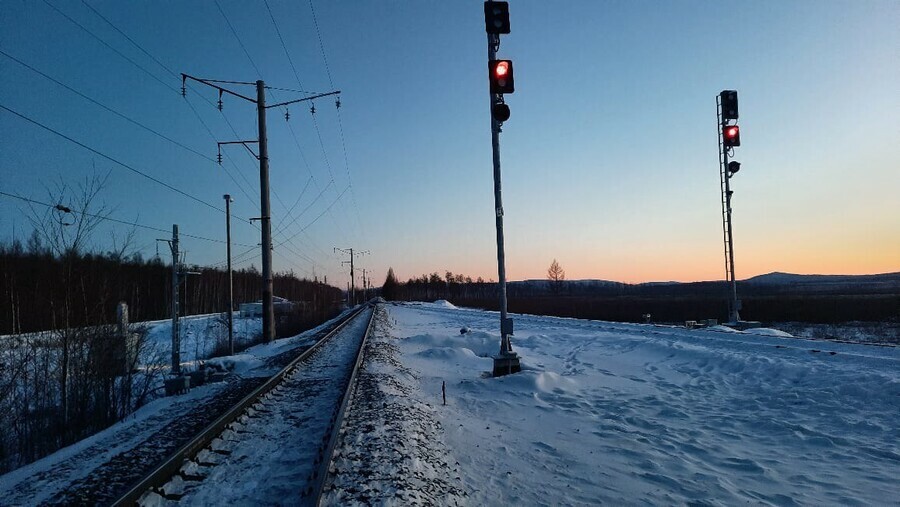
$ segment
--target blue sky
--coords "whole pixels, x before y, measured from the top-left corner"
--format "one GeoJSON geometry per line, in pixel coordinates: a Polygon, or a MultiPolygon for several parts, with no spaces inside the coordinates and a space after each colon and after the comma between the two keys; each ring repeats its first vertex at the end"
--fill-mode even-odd
{"type": "MultiPolygon", "coordinates": [[[[735,154],[744,166],[735,179],[734,219],[737,278],[778,270],[806,273],[867,273],[900,270],[900,199],[890,197],[900,188],[898,129],[900,3],[892,1],[758,2],[511,2],[512,33],[503,37],[500,55],[515,62],[516,93],[506,98],[513,112],[501,138],[508,269],[511,279],[542,278],[555,257],[572,278],[603,278],[630,281],[719,279],[723,276],[714,97],[724,88],[739,90],[743,146],[735,154]]],[[[268,1],[300,79],[295,77],[263,2],[218,1],[253,61],[249,60],[214,2],[86,2],[171,70],[208,78],[248,81],[262,78],[271,86],[312,91],[342,90],[340,125],[331,99],[316,100],[318,132],[306,105],[291,107],[289,124],[280,110],[268,110],[274,225],[301,198],[275,243],[297,236],[276,250],[275,268],[346,284],[347,276],[333,247],[371,251],[357,261],[380,282],[389,265],[403,278],[435,270],[496,278],[485,38],[481,2],[314,2],[328,71],[307,2],[268,1]]],[[[225,148],[225,167],[215,165],[216,142],[235,139],[225,117],[243,139],[256,138],[253,104],[226,97],[223,116],[213,106],[216,92],[194,85],[185,101],[178,92],[181,81],[136,48],[79,1],[5,1],[0,49],[111,108],[205,155],[200,156],[144,131],[0,55],[0,103],[200,199],[221,207],[224,192],[234,195],[233,213],[242,218],[259,216],[257,162],[238,147],[225,148]],[[48,2],[155,76],[150,76],[58,14],[48,2]],[[215,134],[211,138],[191,106],[215,134]]],[[[75,183],[95,171],[112,173],[102,197],[121,219],[211,238],[224,238],[223,215],[0,110],[0,191],[45,199],[44,186],[60,181],[75,183]]],[[[20,202],[0,197],[0,238],[27,237],[31,228],[20,202]]],[[[225,258],[222,244],[184,239],[189,263],[214,264],[225,258]]],[[[236,219],[233,240],[250,246],[258,242],[258,230],[236,219]]],[[[152,256],[159,232],[138,231],[138,246],[152,256]]],[[[101,250],[119,224],[110,224],[95,240],[101,250]]],[[[293,92],[272,91],[269,101],[300,97],[293,92]]],[[[261,265],[254,254],[240,266],[261,265]]]]}

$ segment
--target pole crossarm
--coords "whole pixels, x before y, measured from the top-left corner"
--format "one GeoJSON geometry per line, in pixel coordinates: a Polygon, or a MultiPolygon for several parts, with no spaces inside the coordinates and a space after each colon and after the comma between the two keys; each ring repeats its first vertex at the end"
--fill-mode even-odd
{"type": "Polygon", "coordinates": [[[335,91],[319,94],[312,96],[302,98],[266,106],[266,108],[273,108],[283,106],[300,102],[312,100],[329,96],[338,95],[342,92],[338,90],[335,91]]]}
{"type": "MultiPolygon", "coordinates": [[[[260,142],[257,140],[239,140],[237,141],[217,142],[218,147],[219,151],[219,158],[221,158],[221,146],[224,145],[240,144],[244,146],[258,161],[260,156],[252,150],[247,144],[257,144],[260,142]]],[[[221,160],[217,161],[221,164],[221,160]]]]}
{"type": "Polygon", "coordinates": [[[346,264],[350,264],[350,286],[348,292],[348,300],[351,305],[356,303],[355,293],[356,294],[355,286],[354,263],[354,258],[359,256],[371,254],[369,250],[358,251],[351,247],[346,249],[334,247],[334,253],[340,252],[349,256],[349,260],[340,262],[342,265],[346,264]]]}
{"type": "MultiPolygon", "coordinates": [[[[183,73],[182,76],[183,83],[189,79],[216,89],[222,93],[226,93],[240,98],[253,103],[258,103],[257,100],[219,85],[215,83],[249,85],[255,85],[255,83],[236,81],[215,80],[200,78],[183,73]]],[[[265,109],[283,106],[295,103],[312,100],[329,96],[338,95],[342,92],[338,90],[333,92],[322,93],[307,97],[264,106],[265,109]]]]}
{"type": "Polygon", "coordinates": [[[229,94],[243,99],[253,103],[257,102],[256,100],[241,94],[215,84],[216,81],[199,78],[183,73],[182,72],[182,77],[183,83],[188,79],[201,83],[214,88],[221,92],[229,94]]]}

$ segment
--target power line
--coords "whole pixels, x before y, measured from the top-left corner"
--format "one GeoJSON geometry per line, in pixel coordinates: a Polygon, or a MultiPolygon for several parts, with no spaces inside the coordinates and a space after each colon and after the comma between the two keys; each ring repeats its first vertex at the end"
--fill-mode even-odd
{"type": "Polygon", "coordinates": [[[108,19],[105,17],[93,7],[84,0],[81,0],[81,2],[116,31],[147,56],[160,66],[171,74],[177,76],[175,72],[155,57],[134,40],[121,30],[108,19]]]}
{"type": "MultiPolygon", "coordinates": [[[[214,0],[219,11],[239,45],[248,59],[251,65],[257,73],[257,74],[261,79],[262,74],[259,68],[256,64],[237,32],[234,26],[230,21],[221,6],[218,2],[218,0],[214,0]]],[[[306,166],[311,176],[312,176],[312,171],[311,171],[301,148],[292,127],[291,126],[291,131],[294,138],[296,144],[301,155],[301,158],[306,166]]],[[[276,201],[281,205],[283,209],[288,210],[288,208],[277,192],[273,190],[272,193],[276,201]]],[[[300,84],[299,79],[298,73],[297,73],[292,61],[289,56],[288,56],[296,77],[301,88],[303,88],[302,84],[300,84]]],[[[285,44],[284,46],[283,37],[282,39],[279,31],[278,33],[279,38],[282,42],[282,46],[286,52],[287,50],[285,44]]],[[[291,224],[295,223],[299,217],[294,216],[291,224]]],[[[274,18],[271,14],[271,9],[269,9],[270,15],[272,17],[273,25],[275,22],[274,18]]],[[[293,237],[286,241],[293,243],[293,237]]],[[[329,167],[329,173],[331,173],[330,165],[329,167]]],[[[273,98],[276,98],[273,92],[273,98]]],[[[290,211],[286,214],[290,215],[290,211]]],[[[277,30],[277,24],[276,26],[276,32],[277,30]]],[[[281,230],[283,231],[286,227],[281,230]]],[[[280,243],[284,244],[285,242],[280,243]]],[[[327,156],[326,161],[327,163],[327,156]]],[[[324,149],[323,152],[324,155],[324,149]]],[[[333,176],[332,179],[333,182],[333,176]]]]}
{"type": "MultiPolygon", "coordinates": [[[[362,225],[358,206],[352,186],[352,180],[349,165],[349,158],[347,152],[341,112],[339,107],[337,113],[338,124],[342,149],[348,181],[350,188],[351,199],[361,234],[365,235],[365,229],[362,225]]],[[[309,0],[312,17],[318,40],[320,49],[329,83],[332,88],[334,87],[329,65],[314,6],[313,0],[309,0]]]]}
{"type": "Polygon", "coordinates": [[[136,67],[167,88],[168,88],[176,93],[181,93],[178,89],[166,83],[154,74],[130,58],[114,48],[75,20],[63,12],[47,0],[43,0],[43,2],[65,18],[105,46],[136,67]]]}
{"type": "Polygon", "coordinates": [[[324,47],[323,41],[319,27],[313,1],[309,0],[309,3],[316,32],[318,39],[320,50],[322,54],[327,76],[332,89],[334,86],[324,47]]]}
{"type": "Polygon", "coordinates": [[[274,16],[269,5],[268,0],[263,0],[269,15],[272,21],[276,33],[284,51],[287,56],[290,66],[294,74],[300,88],[303,88],[299,75],[291,57],[288,51],[284,40],[278,27],[274,16]]]}
{"type": "Polygon", "coordinates": [[[275,228],[275,233],[280,232],[281,226],[287,217],[291,215],[292,212],[299,203],[302,198],[305,194],[309,186],[312,181],[312,176],[307,181],[295,202],[288,211],[285,216],[283,216],[275,228]]]}
{"type": "MultiPolygon", "coordinates": [[[[289,52],[282,36],[276,20],[268,4],[267,0],[264,0],[272,22],[275,31],[281,43],[281,45],[294,73],[298,85],[302,90],[303,86],[298,73],[293,63],[293,60],[289,52]]],[[[332,168],[317,120],[315,116],[313,107],[311,110],[313,123],[322,153],[324,162],[332,182],[335,180],[332,168]]],[[[289,123],[289,128],[296,145],[304,161],[306,161],[296,133],[289,123]]],[[[342,237],[346,237],[333,214],[328,213],[342,237]]],[[[331,80],[329,70],[329,82],[333,88],[333,83],[331,80]]],[[[321,46],[321,36],[320,38],[320,48],[321,46]]],[[[348,173],[348,182],[349,180],[349,171],[348,173]]],[[[313,171],[310,171],[311,176],[313,171]]]]}
{"type": "Polygon", "coordinates": [[[345,188],[329,206],[323,211],[319,215],[300,230],[300,231],[279,244],[279,246],[285,242],[289,241],[294,238],[314,224],[338,202],[349,189],[349,187],[345,187],[345,188]]]}
{"type": "Polygon", "coordinates": [[[234,27],[231,23],[218,1],[219,0],[214,0],[215,4],[226,23],[237,41],[253,67],[256,71],[258,76],[262,76],[262,74],[250,55],[237,33],[234,27]]]}
{"type": "Polygon", "coordinates": [[[79,146],[97,155],[129,170],[139,175],[186,197],[217,211],[225,213],[225,210],[205,201],[152,176],[80,142],[56,130],[22,114],[0,103],[1,108],[23,119],[79,146]]]}
{"type": "Polygon", "coordinates": [[[198,156],[212,163],[217,163],[214,159],[176,140],[171,138],[148,126],[90,97],[66,84],[11,55],[0,48],[0,54],[10,59],[45,78],[64,88],[88,101],[145,130],[198,156]]]}
{"type": "MultiPolygon", "coordinates": [[[[70,22],[119,56],[133,65],[173,92],[180,94],[179,90],[171,86],[160,79],[154,74],[147,69],[116,49],[85,27],[50,3],[48,0],[42,1],[70,22]]],[[[82,0],[87,7],[105,22],[124,37],[136,47],[173,76],[178,77],[178,74],[155,57],[95,9],[82,0]]],[[[215,140],[216,137],[202,119],[199,114],[188,101],[188,103],[197,118],[215,140]]],[[[225,172],[252,203],[254,201],[250,197],[226,169],[225,172]]],[[[217,107],[212,102],[206,99],[192,88],[193,91],[212,107],[217,107]]],[[[235,167],[240,176],[243,174],[235,167]]]]}
{"type": "Polygon", "coordinates": [[[296,89],[277,87],[266,85],[265,87],[266,89],[282,91],[295,93],[299,93],[311,95],[315,95],[320,94],[325,92],[311,91],[296,89]]]}
{"type": "MultiPolygon", "coordinates": [[[[72,213],[130,226],[165,233],[171,232],[171,230],[113,218],[108,216],[95,214],[81,210],[77,210],[66,207],[61,207],[61,205],[54,205],[39,201],[16,194],[0,191],[0,195],[24,201],[29,203],[57,209],[67,213],[72,213]]],[[[191,234],[179,233],[183,236],[200,240],[224,244],[226,241],[191,234]]],[[[238,243],[231,243],[240,246],[249,246],[249,245],[238,243]]]]}
{"type": "Polygon", "coordinates": [[[312,201],[297,215],[293,217],[292,221],[283,227],[281,232],[285,231],[296,223],[303,214],[319,200],[325,192],[334,182],[332,179],[319,193],[313,201],[312,201]]]}
{"type": "MultiPolygon", "coordinates": [[[[242,252],[239,254],[232,256],[232,263],[239,262],[243,262],[248,254],[259,251],[259,245],[255,245],[242,252]]],[[[226,265],[228,261],[226,259],[213,264],[209,264],[208,266],[214,269],[226,265]]]]}
{"type": "MultiPolygon", "coordinates": [[[[198,120],[208,133],[213,140],[213,141],[217,142],[217,138],[190,101],[185,96],[185,101],[198,120]]],[[[226,174],[240,191],[247,197],[250,203],[258,207],[254,199],[236,179],[231,174],[224,166],[221,166],[226,174]]],[[[231,158],[226,155],[225,157],[239,175],[243,177],[243,174],[231,158]]],[[[247,186],[252,186],[247,182],[247,186]]],[[[246,178],[243,179],[246,183],[246,178]]]]}
{"type": "MultiPolygon", "coordinates": [[[[80,0],[87,7],[113,29],[127,40],[134,46],[170,74],[176,78],[180,75],[166,65],[147,50],[93,7],[84,0],[80,0]]],[[[217,138],[187,98],[185,97],[186,101],[194,114],[213,139],[215,141],[217,138]]],[[[243,194],[253,203],[253,199],[239,183],[234,178],[227,169],[223,167],[227,175],[243,194]]],[[[233,162],[229,159],[233,166],[240,176],[244,176],[233,162]]],[[[235,84],[253,84],[244,82],[232,82],[235,84]]],[[[198,94],[203,99],[202,95],[191,87],[191,90],[198,94]]],[[[207,101],[210,105],[216,107],[211,102],[207,101]]],[[[215,163],[213,159],[203,156],[207,158],[215,163]]],[[[244,181],[252,187],[249,182],[244,181]]]]}

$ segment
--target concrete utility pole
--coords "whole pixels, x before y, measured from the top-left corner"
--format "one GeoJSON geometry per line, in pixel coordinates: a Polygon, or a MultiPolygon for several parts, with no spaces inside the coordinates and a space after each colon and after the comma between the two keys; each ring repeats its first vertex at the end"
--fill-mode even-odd
{"type": "Polygon", "coordinates": [[[362,276],[363,296],[363,300],[364,302],[368,300],[367,295],[367,271],[364,267],[362,270],[362,276]]]}
{"type": "MultiPolygon", "coordinates": [[[[241,144],[251,151],[247,143],[258,143],[259,147],[260,176],[261,214],[261,238],[263,282],[262,295],[263,329],[263,339],[268,342],[273,341],[275,336],[274,322],[273,293],[271,216],[269,182],[269,162],[266,129],[266,109],[285,106],[328,96],[340,94],[340,90],[283,102],[266,106],[265,97],[265,84],[263,80],[256,80],[256,99],[221,86],[217,83],[229,83],[235,85],[255,85],[247,82],[210,80],[198,78],[182,73],[182,96],[186,95],[185,82],[189,79],[217,89],[219,93],[219,108],[222,108],[222,94],[228,94],[256,104],[258,120],[258,141],[235,141],[218,143],[220,149],[223,144],[241,144]]],[[[218,161],[221,163],[221,153],[218,161]]]]}
{"type": "Polygon", "coordinates": [[[370,253],[369,251],[359,251],[355,252],[353,248],[342,249],[335,247],[334,250],[335,253],[340,252],[349,255],[349,261],[342,261],[342,264],[350,264],[350,286],[348,294],[348,297],[351,302],[350,307],[356,304],[354,261],[354,257],[360,255],[366,255],[370,253]]]}
{"type": "Polygon", "coordinates": [[[175,376],[181,376],[180,361],[180,341],[179,318],[179,297],[180,276],[181,272],[179,262],[179,244],[178,225],[173,223],[173,232],[171,240],[163,239],[157,239],[157,241],[164,241],[169,245],[172,257],[171,312],[172,325],[171,368],[171,374],[175,376]]]}
{"type": "Polygon", "coordinates": [[[270,196],[269,179],[269,162],[267,145],[266,124],[265,88],[263,80],[257,80],[256,85],[257,91],[258,133],[260,172],[262,239],[262,264],[263,286],[262,302],[263,318],[263,337],[265,341],[272,342],[275,337],[274,320],[273,291],[272,254],[270,196]]]}
{"type": "MultiPolygon", "coordinates": [[[[508,317],[507,302],[507,286],[505,266],[505,259],[502,194],[500,152],[500,133],[502,129],[502,122],[496,117],[495,112],[497,106],[504,103],[502,94],[491,91],[490,98],[494,193],[497,254],[500,304],[500,321],[501,341],[499,354],[494,357],[493,375],[498,376],[517,372],[521,369],[518,356],[512,349],[510,337],[513,333],[513,320],[508,317]]],[[[499,34],[509,32],[489,29],[487,34],[488,56],[489,63],[496,61],[500,42],[499,34]]],[[[489,1],[486,5],[486,17],[488,14],[488,8],[494,3],[489,1]]],[[[489,68],[489,72],[494,72],[494,68],[489,68]]]]}
{"type": "Polygon", "coordinates": [[[229,356],[234,354],[233,335],[233,313],[234,309],[233,292],[233,278],[231,248],[230,205],[232,199],[228,193],[223,196],[226,206],[226,232],[227,254],[228,286],[228,309],[227,313],[228,333],[229,356]]]}
{"type": "Polygon", "coordinates": [[[179,318],[179,271],[179,241],[178,228],[177,224],[173,224],[173,235],[171,244],[172,258],[172,375],[181,375],[180,364],[180,341],[179,318]]]}

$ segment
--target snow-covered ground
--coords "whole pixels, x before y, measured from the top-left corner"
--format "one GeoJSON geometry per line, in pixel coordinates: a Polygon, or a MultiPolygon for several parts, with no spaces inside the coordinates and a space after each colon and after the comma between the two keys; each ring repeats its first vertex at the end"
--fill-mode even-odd
{"type": "Polygon", "coordinates": [[[900,349],[788,338],[772,331],[732,332],[527,316],[516,316],[515,350],[522,356],[523,372],[511,376],[487,378],[499,343],[497,313],[460,309],[443,303],[389,305],[388,313],[403,369],[408,369],[419,387],[407,394],[432,407],[444,430],[441,436],[459,470],[447,470],[448,477],[458,475],[471,505],[651,504],[898,505],[900,491],[900,349]],[[447,385],[447,406],[441,406],[441,382],[447,385]]]}
{"type": "MultiPolygon", "coordinates": [[[[142,407],[122,421],[92,436],[58,451],[35,462],[0,476],[0,505],[35,505],[50,501],[62,494],[76,481],[90,481],[99,469],[116,457],[140,446],[155,445],[151,438],[174,421],[185,417],[227,389],[232,377],[228,382],[208,384],[192,390],[187,394],[157,399],[142,407]]],[[[234,356],[218,358],[209,361],[221,364],[238,377],[269,377],[280,368],[270,363],[271,359],[282,354],[288,354],[298,347],[311,345],[317,333],[333,323],[333,319],[317,327],[291,338],[279,339],[270,344],[256,345],[234,356]]],[[[169,321],[145,322],[150,327],[148,336],[157,343],[165,361],[169,357],[171,328],[169,321]]],[[[210,321],[217,315],[187,317],[181,321],[186,336],[194,336],[202,342],[206,341],[201,334],[211,327],[210,321]]],[[[182,341],[182,357],[190,362],[194,359],[191,340],[182,341]]],[[[247,322],[247,335],[249,336],[259,319],[254,319],[247,322]]],[[[239,319],[235,319],[235,330],[240,329],[239,319]]]]}
{"type": "MultiPolygon", "coordinates": [[[[180,348],[182,361],[192,363],[212,356],[216,346],[227,343],[227,322],[223,314],[205,314],[180,318],[180,348]]],[[[141,359],[142,365],[157,361],[160,356],[167,362],[171,360],[172,326],[170,318],[165,320],[151,321],[136,324],[147,328],[147,353],[141,359]]],[[[260,336],[262,331],[262,318],[240,318],[239,312],[235,312],[233,319],[233,333],[236,349],[260,336]]]]}
{"type": "MultiPolygon", "coordinates": [[[[463,309],[442,303],[385,304],[370,345],[357,400],[353,403],[334,467],[338,474],[326,505],[365,502],[394,504],[545,505],[739,505],[898,505],[900,489],[900,348],[797,339],[777,330],[685,329],[681,328],[517,315],[513,346],[522,358],[523,372],[499,378],[488,377],[499,342],[497,313],[463,309]],[[447,405],[442,405],[441,384],[446,383],[447,405]]],[[[221,388],[211,384],[186,396],[156,400],[121,424],[0,479],[0,504],[31,504],[47,500],[79,478],[88,479],[111,456],[138,443],[221,388]]],[[[284,352],[312,335],[313,330],[298,337],[252,348],[237,357],[220,359],[244,376],[257,375],[268,368],[266,358],[284,352]]],[[[266,466],[241,473],[244,483],[261,482],[266,466]]],[[[283,501],[289,505],[296,496],[286,491],[283,501]]]]}

